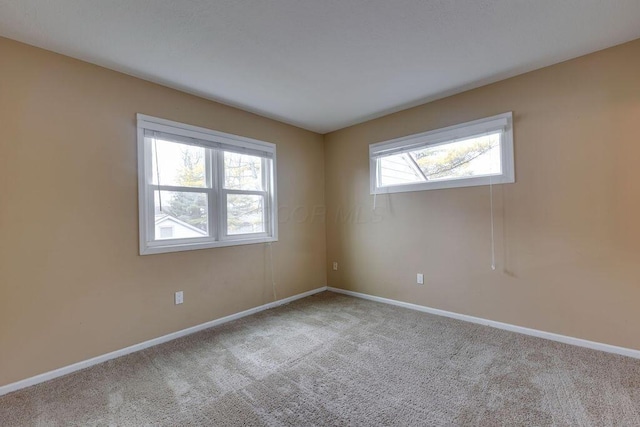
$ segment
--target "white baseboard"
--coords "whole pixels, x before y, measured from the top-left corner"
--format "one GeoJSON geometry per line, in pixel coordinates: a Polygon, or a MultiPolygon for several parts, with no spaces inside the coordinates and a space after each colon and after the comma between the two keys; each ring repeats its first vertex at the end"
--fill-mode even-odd
{"type": "Polygon", "coordinates": [[[269,303],[234,314],[198,325],[172,333],[137,344],[67,366],[6,385],[0,387],[0,396],[40,383],[78,371],[100,363],[132,353],[201,331],[216,326],[297,300],[325,291],[328,288],[325,286],[273,302],[269,303]]]}
{"type": "Polygon", "coordinates": [[[386,298],[371,295],[332,287],[326,289],[333,292],[397,306],[441,316],[483,325],[514,332],[568,344],[640,359],[640,350],[633,349],[606,344],[538,330],[495,321],[433,308],[386,298]]]}

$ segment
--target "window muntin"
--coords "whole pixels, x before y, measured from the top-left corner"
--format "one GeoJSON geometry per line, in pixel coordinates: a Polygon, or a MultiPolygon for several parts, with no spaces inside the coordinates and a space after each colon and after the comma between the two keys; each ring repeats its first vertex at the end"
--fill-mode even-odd
{"type": "Polygon", "coordinates": [[[140,219],[140,253],[145,254],[243,244],[277,241],[277,227],[275,189],[275,145],[141,115],[138,114],[140,219]]]}
{"type": "Polygon", "coordinates": [[[511,112],[501,115],[425,133],[376,144],[370,145],[371,171],[371,194],[379,193],[412,191],[514,182],[512,129],[511,125],[512,117],[511,112]]]}

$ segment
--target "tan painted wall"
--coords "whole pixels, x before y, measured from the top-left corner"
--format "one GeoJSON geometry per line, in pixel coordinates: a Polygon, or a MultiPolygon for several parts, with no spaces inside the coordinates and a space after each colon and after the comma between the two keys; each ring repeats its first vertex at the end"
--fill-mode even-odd
{"type": "Polygon", "coordinates": [[[273,245],[279,299],[325,285],[327,275],[330,285],[573,336],[640,349],[640,186],[640,141],[637,130],[640,115],[640,40],[329,134],[322,136],[86,63],[0,38],[0,386],[5,384],[271,301],[268,254],[263,244],[139,257],[138,253],[135,112],[139,112],[277,143],[281,241],[273,245]],[[429,191],[379,196],[375,217],[368,189],[368,144],[512,110],[515,114],[516,183],[495,188],[498,271],[489,270],[489,203],[487,187],[429,191]],[[173,306],[174,290],[185,290],[185,305],[173,306]],[[325,226],[320,218],[326,190],[328,213],[325,250],[325,226]],[[414,285],[416,272],[425,272],[426,286],[414,285]],[[333,260],[341,262],[339,272],[329,269],[333,260]]]}
{"type": "Polygon", "coordinates": [[[0,386],[40,373],[272,301],[267,252],[263,244],[145,256],[138,256],[137,178],[135,113],[142,113],[277,143],[278,159],[279,204],[283,208],[279,241],[273,245],[278,299],[326,285],[324,223],[305,219],[301,213],[292,221],[287,214],[297,205],[309,210],[324,203],[323,141],[322,136],[89,64],[0,38],[0,386]],[[173,291],[185,291],[185,304],[173,306],[173,291]]]}
{"type": "Polygon", "coordinates": [[[328,212],[327,243],[328,285],[610,344],[640,349],[640,40],[636,41],[338,131],[325,136],[325,165],[328,212]],[[371,215],[373,197],[368,193],[368,144],[505,112],[514,111],[516,183],[496,187],[497,271],[490,270],[490,221],[489,188],[483,187],[427,191],[378,196],[377,216],[371,215]],[[420,287],[415,284],[417,272],[425,273],[426,286],[420,287]],[[340,262],[340,270],[332,272],[330,264],[334,260],[340,262]]]}

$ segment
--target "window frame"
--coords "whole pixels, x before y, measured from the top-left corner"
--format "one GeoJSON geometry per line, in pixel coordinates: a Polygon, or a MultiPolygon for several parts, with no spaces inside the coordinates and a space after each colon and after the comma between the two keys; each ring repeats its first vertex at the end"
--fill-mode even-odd
{"type": "Polygon", "coordinates": [[[139,253],[143,255],[272,242],[278,241],[277,198],[276,174],[277,170],[276,149],[275,144],[137,113],[138,188],[139,234],[139,253]],[[151,153],[151,144],[145,142],[145,131],[161,132],[191,140],[191,145],[205,148],[205,178],[207,187],[187,187],[171,185],[158,185],[153,182],[153,161],[151,153]],[[155,190],[162,191],[195,192],[207,195],[208,236],[176,239],[155,239],[155,190]],[[261,157],[264,187],[262,191],[224,189],[224,151],[243,153],[245,149],[250,156],[254,152],[266,153],[261,157]],[[264,198],[264,232],[229,235],[227,231],[227,213],[226,194],[257,194],[264,198]]]}
{"type": "Polygon", "coordinates": [[[513,112],[508,112],[502,114],[416,134],[372,144],[369,147],[370,173],[370,195],[431,190],[511,183],[515,183],[515,173],[513,139],[513,112]],[[500,174],[437,180],[429,182],[421,182],[388,186],[379,186],[379,159],[385,155],[398,154],[402,152],[412,151],[434,146],[446,144],[473,137],[499,132],[501,131],[500,142],[502,173],[500,174]]]}

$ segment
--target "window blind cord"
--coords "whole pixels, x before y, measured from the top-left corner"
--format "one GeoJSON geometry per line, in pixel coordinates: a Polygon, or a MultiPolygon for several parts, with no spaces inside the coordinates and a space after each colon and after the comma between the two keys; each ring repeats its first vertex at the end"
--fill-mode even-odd
{"type": "Polygon", "coordinates": [[[495,248],[494,225],[494,213],[493,194],[493,190],[492,177],[490,177],[490,186],[489,184],[490,192],[490,199],[491,233],[491,269],[496,271],[495,254],[495,248]]]}
{"type": "Polygon", "coordinates": [[[158,193],[159,205],[159,209],[161,213],[162,211],[162,198],[160,188],[160,176],[159,167],[158,156],[157,143],[157,139],[155,138],[153,139],[154,143],[154,150],[156,167],[157,183],[158,193]]]}
{"type": "MultiPolygon", "coordinates": [[[[270,270],[272,289],[273,296],[274,302],[277,301],[276,287],[274,270],[273,255],[272,242],[266,242],[269,250],[269,256],[270,270]]],[[[272,203],[271,195],[267,196],[265,201],[266,207],[268,212],[270,212],[272,203]]],[[[273,236],[273,229],[276,225],[273,221],[273,217],[269,216],[271,222],[267,225],[271,230],[273,236]]],[[[272,185],[272,177],[268,175],[267,179],[269,188],[273,188],[272,185]]],[[[263,168],[266,162],[263,159],[263,168]]]]}
{"type": "Polygon", "coordinates": [[[373,206],[373,211],[375,211],[377,202],[377,191],[374,191],[373,206]]]}
{"type": "Polygon", "coordinates": [[[269,249],[270,268],[271,280],[274,302],[277,301],[276,289],[275,282],[274,270],[273,257],[272,243],[268,241],[267,245],[269,249]]]}
{"type": "Polygon", "coordinates": [[[494,211],[493,188],[493,164],[494,166],[493,158],[494,154],[492,147],[491,158],[491,168],[489,177],[490,209],[491,238],[491,269],[496,271],[495,250],[495,237],[494,233],[495,229],[494,224],[494,211]]]}

